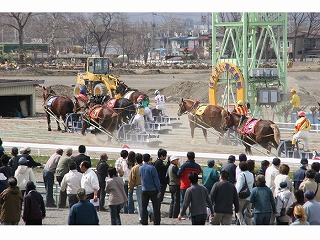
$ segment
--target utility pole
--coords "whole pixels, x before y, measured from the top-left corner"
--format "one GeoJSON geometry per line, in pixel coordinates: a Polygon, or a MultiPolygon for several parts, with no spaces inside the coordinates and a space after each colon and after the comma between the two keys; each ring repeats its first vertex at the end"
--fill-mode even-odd
{"type": "Polygon", "coordinates": [[[153,59],[154,51],[155,47],[154,43],[155,39],[155,16],[157,15],[156,13],[152,13],[152,30],[151,45],[151,59],[153,59]]]}

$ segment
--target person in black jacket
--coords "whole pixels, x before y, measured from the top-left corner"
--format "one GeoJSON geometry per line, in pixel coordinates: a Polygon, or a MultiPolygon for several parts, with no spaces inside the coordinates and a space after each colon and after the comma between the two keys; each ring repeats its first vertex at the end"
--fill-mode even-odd
{"type": "Polygon", "coordinates": [[[228,162],[223,165],[221,169],[221,171],[227,171],[229,174],[228,180],[233,184],[235,184],[236,180],[236,167],[237,167],[235,163],[235,157],[234,155],[230,155],[228,158],[228,162]]]}
{"type": "Polygon", "coordinates": [[[38,192],[36,191],[36,187],[33,181],[28,181],[26,187],[26,194],[24,198],[24,205],[22,218],[26,225],[42,225],[42,219],[44,219],[46,215],[46,212],[44,202],[42,195],[38,192]]]}
{"type": "Polygon", "coordinates": [[[106,178],[108,175],[108,170],[109,166],[107,163],[108,157],[106,153],[102,153],[100,156],[100,160],[97,164],[96,168],[96,172],[98,177],[99,185],[98,196],[100,200],[99,206],[99,210],[102,211],[106,211],[106,208],[104,208],[105,202],[106,190],[105,192],[106,182],[106,178]]]}
{"type": "Polygon", "coordinates": [[[90,162],[89,163],[89,168],[91,168],[91,160],[89,155],[88,157],[85,153],[86,151],[86,147],[83,145],[79,145],[78,150],[79,154],[76,156],[74,156],[73,160],[74,160],[77,166],[77,168],[78,172],[82,173],[80,169],[80,163],[84,161],[90,162]]]}
{"type": "Polygon", "coordinates": [[[31,152],[31,148],[29,147],[27,147],[21,150],[22,151],[23,151],[20,157],[25,157],[27,160],[27,166],[31,168],[38,167],[38,166],[42,166],[42,164],[38,162],[36,162],[30,154],[31,152]]]}
{"type": "Polygon", "coordinates": [[[20,160],[20,155],[18,155],[18,148],[16,147],[12,147],[11,152],[11,156],[12,156],[9,161],[8,164],[8,166],[10,166],[12,170],[11,176],[14,176],[15,171],[18,167],[19,163],[18,165],[19,158],[20,160]]]}
{"type": "Polygon", "coordinates": [[[167,151],[164,149],[160,148],[158,151],[158,157],[156,161],[155,160],[154,165],[158,173],[159,178],[161,186],[161,194],[159,198],[159,205],[161,209],[161,204],[164,198],[164,195],[167,187],[168,181],[166,177],[167,173],[167,170],[170,164],[170,160],[167,160],[167,162],[165,164],[164,161],[167,157],[167,151]]]}

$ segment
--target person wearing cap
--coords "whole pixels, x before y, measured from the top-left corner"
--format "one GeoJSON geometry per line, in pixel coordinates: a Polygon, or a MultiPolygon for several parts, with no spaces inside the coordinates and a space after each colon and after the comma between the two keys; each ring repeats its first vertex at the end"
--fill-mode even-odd
{"type": "Polygon", "coordinates": [[[209,159],[211,160],[207,160],[207,165],[204,169],[203,167],[202,180],[202,185],[206,187],[208,191],[209,194],[213,186],[216,182],[219,182],[220,175],[218,171],[214,168],[215,162],[213,159],[209,159]]]}
{"type": "Polygon", "coordinates": [[[229,175],[229,171],[222,170],[220,174],[220,181],[214,184],[210,193],[210,198],[212,202],[214,211],[214,216],[211,222],[212,225],[231,225],[232,219],[233,211],[237,214],[239,211],[239,200],[236,188],[233,184],[228,181],[229,175]]]}
{"type": "Polygon", "coordinates": [[[68,225],[99,225],[99,220],[96,209],[95,208],[93,204],[86,200],[86,196],[87,196],[86,192],[84,188],[80,188],[77,192],[77,197],[79,201],[71,207],[68,218],[68,225]]]}
{"type": "Polygon", "coordinates": [[[18,167],[18,162],[20,158],[20,155],[18,155],[19,152],[17,147],[12,147],[11,152],[11,157],[8,163],[8,166],[10,166],[12,170],[12,176],[14,176],[15,171],[18,167]]]}
{"type": "Polygon", "coordinates": [[[155,90],[154,94],[156,95],[154,99],[155,101],[156,106],[155,108],[159,110],[160,110],[162,115],[165,115],[166,106],[165,108],[166,97],[165,96],[161,94],[159,90],[155,90]]]}
{"type": "Polygon", "coordinates": [[[46,215],[46,211],[44,201],[42,196],[36,189],[36,187],[33,181],[28,181],[26,187],[26,195],[25,195],[23,204],[24,204],[22,216],[22,218],[25,223],[25,225],[42,225],[42,220],[44,219],[46,215]]]}
{"type": "Polygon", "coordinates": [[[307,217],[306,219],[310,224],[311,225],[320,225],[320,202],[318,202],[314,199],[315,197],[315,195],[313,191],[311,190],[306,190],[304,194],[305,199],[307,200],[303,206],[304,209],[307,217]]]}
{"type": "MultiPolygon", "coordinates": [[[[65,155],[61,156],[61,157],[57,165],[57,167],[55,171],[56,179],[59,184],[59,185],[61,189],[61,183],[64,176],[66,174],[69,172],[69,167],[72,160],[73,162],[72,157],[73,149],[71,148],[67,148],[65,151],[65,155]]],[[[58,206],[60,208],[67,208],[66,203],[67,197],[67,193],[64,191],[62,191],[60,190],[58,206]]]]}
{"type": "Polygon", "coordinates": [[[290,218],[286,213],[290,206],[296,201],[294,195],[289,189],[288,185],[286,181],[284,181],[279,184],[278,192],[276,198],[276,225],[289,225],[290,221],[290,218]],[[285,209],[285,215],[281,215],[281,209],[285,209]]]}
{"type": "Polygon", "coordinates": [[[292,88],[290,91],[290,92],[292,96],[290,102],[290,103],[292,106],[292,112],[297,112],[300,107],[300,97],[297,93],[295,89],[292,88]]]}
{"type": "Polygon", "coordinates": [[[226,162],[223,166],[222,165],[221,171],[227,171],[229,174],[228,178],[229,182],[232,182],[230,183],[235,184],[236,180],[236,171],[237,165],[235,163],[235,157],[234,155],[230,155],[228,158],[227,164],[226,162]]]}
{"type": "Polygon", "coordinates": [[[20,157],[19,161],[18,162],[19,165],[17,169],[16,170],[14,175],[17,180],[17,186],[19,187],[22,194],[23,197],[26,190],[26,185],[28,181],[31,181],[36,182],[36,179],[33,170],[27,166],[27,159],[24,157],[20,157]]]}
{"type": "Polygon", "coordinates": [[[239,166],[240,162],[245,162],[247,161],[247,157],[246,154],[242,153],[239,155],[239,163],[237,167],[236,168],[236,176],[235,174],[236,178],[236,182],[238,178],[238,176],[241,171],[239,166]]]}
{"type": "Polygon", "coordinates": [[[18,225],[19,222],[21,217],[22,205],[23,201],[23,197],[19,188],[17,185],[17,179],[14,177],[9,177],[8,182],[9,187],[4,190],[0,195],[0,221],[2,225],[18,225]]]}
{"type": "Polygon", "coordinates": [[[314,192],[315,196],[315,200],[319,202],[320,202],[320,184],[316,183],[315,180],[315,174],[316,174],[314,170],[310,169],[308,169],[305,173],[305,178],[301,184],[300,183],[299,189],[303,190],[305,192],[308,190],[310,190],[314,192]]]}
{"type": "Polygon", "coordinates": [[[24,152],[21,155],[21,157],[25,157],[27,159],[28,163],[28,167],[35,168],[33,167],[38,167],[42,166],[42,164],[38,162],[36,162],[30,154],[31,152],[31,148],[29,147],[27,147],[20,150],[24,152]]]}
{"type": "Polygon", "coordinates": [[[303,157],[300,161],[300,165],[299,169],[298,169],[294,172],[293,181],[293,186],[295,190],[299,189],[299,187],[302,182],[305,178],[305,173],[307,169],[308,165],[308,159],[304,158],[303,157]]]}
{"type": "Polygon", "coordinates": [[[311,128],[311,124],[310,120],[306,118],[306,115],[304,111],[299,111],[298,114],[299,119],[296,121],[294,130],[294,134],[292,140],[292,145],[295,145],[297,141],[302,139],[303,140],[305,145],[304,147],[305,151],[310,152],[310,136],[309,132],[311,128]]]}
{"type": "Polygon", "coordinates": [[[169,185],[169,190],[171,194],[171,200],[169,210],[169,218],[177,218],[179,214],[180,210],[180,179],[177,174],[179,169],[178,165],[179,163],[179,157],[174,155],[170,157],[170,160],[171,164],[170,164],[168,169],[169,185]]]}
{"type": "Polygon", "coordinates": [[[58,163],[63,153],[63,149],[59,148],[54,152],[56,153],[52,154],[46,163],[43,170],[43,178],[45,186],[46,192],[46,207],[57,207],[54,200],[53,195],[54,176],[57,166],[58,163]]]}

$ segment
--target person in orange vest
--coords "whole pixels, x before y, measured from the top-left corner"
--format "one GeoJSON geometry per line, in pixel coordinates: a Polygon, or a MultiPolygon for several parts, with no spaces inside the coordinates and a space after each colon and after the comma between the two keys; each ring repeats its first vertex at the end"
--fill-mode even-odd
{"type": "Polygon", "coordinates": [[[295,145],[297,140],[299,139],[303,139],[305,144],[305,151],[310,152],[310,140],[309,131],[311,128],[311,124],[310,120],[306,118],[306,113],[303,111],[299,111],[298,114],[299,119],[296,121],[295,125],[294,134],[292,140],[292,145],[295,145]]]}

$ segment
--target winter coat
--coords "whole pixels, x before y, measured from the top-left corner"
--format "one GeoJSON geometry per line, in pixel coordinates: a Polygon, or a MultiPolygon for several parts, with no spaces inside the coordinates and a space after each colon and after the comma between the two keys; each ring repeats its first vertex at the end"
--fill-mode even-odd
{"type": "Polygon", "coordinates": [[[36,180],[33,170],[30,168],[24,165],[19,165],[16,171],[15,172],[15,176],[17,180],[17,185],[20,189],[21,190],[26,190],[26,185],[28,181],[33,181],[35,184],[36,180]]]}
{"type": "Polygon", "coordinates": [[[280,216],[281,208],[285,207],[287,213],[287,211],[291,205],[295,202],[295,198],[293,193],[288,190],[290,189],[286,188],[280,190],[276,198],[276,217],[279,217],[279,221],[282,222],[288,222],[290,221],[290,217],[288,215],[282,216],[280,216]]]}
{"type": "Polygon", "coordinates": [[[28,192],[28,193],[24,198],[24,206],[22,218],[25,221],[34,220],[38,220],[43,218],[46,216],[46,212],[43,198],[40,193],[34,190],[32,190],[28,192]]]}
{"type": "Polygon", "coordinates": [[[9,187],[3,191],[0,195],[0,203],[1,209],[0,218],[0,222],[18,222],[20,221],[22,206],[23,198],[20,190],[19,187],[9,187]]]}

